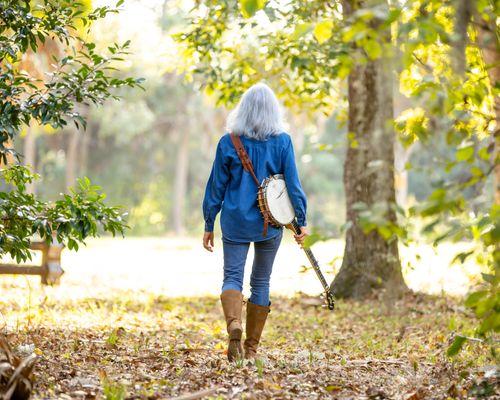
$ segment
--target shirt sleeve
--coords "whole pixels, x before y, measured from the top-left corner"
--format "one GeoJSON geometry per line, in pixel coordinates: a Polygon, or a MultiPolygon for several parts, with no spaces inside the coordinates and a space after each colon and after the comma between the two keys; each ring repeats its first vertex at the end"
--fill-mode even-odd
{"type": "Polygon", "coordinates": [[[284,151],[283,158],[284,172],[284,176],[289,196],[295,211],[297,222],[299,226],[306,226],[307,224],[306,218],[307,200],[299,179],[298,172],[295,160],[295,156],[292,141],[290,140],[284,151]]]}
{"type": "Polygon", "coordinates": [[[215,158],[209,178],[206,186],[204,199],[203,202],[203,212],[205,223],[205,232],[213,232],[215,219],[221,208],[230,174],[229,173],[229,167],[223,155],[220,140],[216,152],[215,158]]]}

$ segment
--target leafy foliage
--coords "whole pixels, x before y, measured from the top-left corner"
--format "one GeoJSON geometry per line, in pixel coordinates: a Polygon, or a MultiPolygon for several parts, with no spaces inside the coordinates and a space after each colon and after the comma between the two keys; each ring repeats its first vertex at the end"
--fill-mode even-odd
{"type": "Polygon", "coordinates": [[[128,41],[122,45],[114,44],[108,48],[109,54],[101,56],[95,52],[95,44],[80,36],[76,27],[77,23],[90,28],[92,22],[110,13],[117,12],[115,8],[104,7],[98,8],[84,16],[80,3],[68,1],[52,1],[46,0],[41,4],[8,0],[1,0],[0,5],[0,58],[2,62],[0,70],[0,157],[7,163],[7,154],[15,152],[4,145],[18,134],[24,124],[28,125],[33,121],[56,128],[65,126],[70,119],[77,125],[85,125],[84,119],[74,106],[78,103],[90,103],[99,104],[112,96],[110,89],[125,86],[133,87],[140,83],[139,79],[129,78],[121,79],[109,76],[109,71],[113,69],[113,62],[121,61],[129,44],[128,41]],[[49,41],[55,41],[60,46],[65,46],[65,53],[61,58],[52,57],[53,71],[48,73],[48,79],[44,80],[32,76],[20,66],[24,55],[31,52],[35,53],[49,41]]]}
{"type": "MultiPolygon", "coordinates": [[[[19,156],[11,146],[12,139],[19,134],[23,127],[32,124],[49,125],[55,128],[64,126],[72,120],[77,127],[86,123],[85,119],[78,110],[78,105],[101,104],[107,99],[117,97],[111,93],[114,88],[139,86],[142,80],[133,78],[119,78],[111,74],[126,53],[129,43],[109,45],[107,55],[97,54],[95,44],[89,40],[92,23],[119,9],[105,6],[88,11],[82,2],[45,0],[37,2],[27,1],[1,0],[0,6],[0,159],[7,165],[10,155],[19,156]],[[52,67],[42,77],[27,69],[24,63],[27,57],[36,57],[42,54],[49,55],[52,67]]],[[[48,241],[55,239],[66,244],[69,249],[78,249],[78,245],[88,237],[97,235],[99,226],[112,234],[123,233],[125,226],[123,215],[117,208],[106,206],[100,188],[92,185],[88,179],[81,180],[76,188],[53,203],[42,202],[26,191],[26,184],[37,178],[25,167],[11,165],[1,170],[1,176],[8,188],[0,194],[0,255],[8,253],[19,262],[31,257],[28,249],[30,237],[35,234],[48,241]]]]}
{"type": "Polygon", "coordinates": [[[104,204],[105,195],[100,192],[100,188],[91,184],[87,178],[80,180],[77,188],[70,189],[70,194],[61,195],[61,199],[50,204],[36,199],[34,195],[26,192],[26,183],[31,182],[38,177],[31,174],[25,166],[12,166],[0,171],[1,177],[5,182],[11,186],[11,190],[0,192],[0,213],[2,220],[0,224],[0,247],[4,253],[8,253],[18,262],[32,258],[28,248],[30,239],[34,234],[51,243],[54,237],[59,242],[67,244],[69,249],[78,249],[78,243],[84,242],[87,237],[97,235],[99,224],[104,230],[114,234],[124,234],[124,214],[116,207],[111,207],[104,204]]]}
{"type": "Polygon", "coordinates": [[[259,10],[263,8],[266,2],[266,0],[242,0],[240,3],[241,7],[241,11],[244,17],[248,18],[252,16],[259,10]]]}

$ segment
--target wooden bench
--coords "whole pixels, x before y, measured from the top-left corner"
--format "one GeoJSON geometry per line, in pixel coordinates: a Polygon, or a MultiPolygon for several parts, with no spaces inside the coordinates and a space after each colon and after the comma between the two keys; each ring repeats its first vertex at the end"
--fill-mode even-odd
{"type": "Polygon", "coordinates": [[[61,253],[64,247],[61,243],[56,243],[48,244],[44,241],[33,241],[30,245],[31,250],[42,252],[42,258],[41,265],[26,265],[10,264],[4,263],[0,264],[0,274],[29,275],[40,275],[42,284],[49,285],[58,284],[62,275],[64,272],[61,266],[61,253]]]}

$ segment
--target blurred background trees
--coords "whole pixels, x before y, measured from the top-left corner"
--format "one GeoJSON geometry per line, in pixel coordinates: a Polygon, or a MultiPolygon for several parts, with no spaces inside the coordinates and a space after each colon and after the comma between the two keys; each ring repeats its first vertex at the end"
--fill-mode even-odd
{"type": "MultiPolygon", "coordinates": [[[[92,34],[98,48],[105,48],[109,41],[123,39],[126,31],[133,40],[128,64],[118,74],[137,74],[145,77],[145,91],[122,91],[123,101],[106,103],[106,107],[83,109],[89,119],[87,130],[74,134],[74,127],[61,130],[46,128],[35,135],[35,168],[43,177],[43,182],[37,182],[37,193],[48,199],[61,192],[78,177],[88,176],[104,187],[109,187],[109,200],[124,205],[130,212],[131,234],[152,235],[183,231],[187,234],[198,232],[202,225],[199,201],[206,179],[203,175],[212,161],[212,153],[217,140],[224,132],[225,119],[228,111],[223,104],[230,95],[235,102],[243,89],[234,85],[233,94],[225,93],[218,103],[210,94],[215,89],[203,87],[207,93],[199,92],[201,82],[190,79],[191,71],[179,76],[174,68],[187,63],[180,58],[186,50],[175,45],[170,35],[183,30],[188,9],[179,2],[159,0],[149,3],[130,0],[121,16],[108,16],[105,24],[95,23],[92,34]],[[141,12],[136,24],[130,24],[134,12],[141,12]]],[[[320,82],[326,90],[322,90],[317,81],[310,81],[311,90],[302,94],[294,92],[295,88],[284,85],[274,88],[281,93],[287,110],[287,118],[297,149],[299,166],[311,202],[310,213],[311,225],[332,236],[339,236],[345,220],[344,191],[342,183],[343,164],[348,144],[346,133],[346,104],[332,83],[320,82]],[[330,108],[335,101],[338,107],[330,108]],[[327,117],[323,112],[332,111],[327,117]]],[[[400,164],[396,178],[396,191],[405,206],[424,199],[432,192],[432,182],[423,168],[435,159],[437,148],[442,156],[451,157],[455,150],[430,137],[431,144],[415,142],[412,136],[406,138],[407,147],[399,147],[395,157],[400,164]]],[[[410,107],[408,98],[395,91],[395,116],[414,124],[418,122],[414,116],[402,113],[410,107]]],[[[297,68],[286,72],[293,79],[300,74],[307,74],[309,59],[296,57],[285,61],[297,68]]],[[[263,65],[262,70],[269,70],[264,78],[279,73],[280,64],[277,60],[272,67],[263,65]]],[[[23,132],[17,140],[20,153],[31,141],[23,132]]],[[[311,34],[312,26],[303,26],[292,32],[299,37],[301,32],[311,34]]],[[[307,39],[307,45],[316,47],[304,51],[319,51],[317,41],[307,39]]],[[[432,171],[438,179],[446,173],[440,169],[432,171]]],[[[247,86],[253,81],[243,74],[242,82],[247,86]]],[[[256,80],[262,76],[249,70],[248,74],[256,80]]],[[[254,60],[254,68],[261,67],[259,57],[254,60]]],[[[24,154],[26,164],[32,164],[31,159],[24,154]]],[[[226,67],[226,73],[236,73],[234,69],[226,67]]],[[[239,48],[240,56],[244,57],[244,49],[239,48]]],[[[410,135],[406,130],[401,136],[410,135]]]]}

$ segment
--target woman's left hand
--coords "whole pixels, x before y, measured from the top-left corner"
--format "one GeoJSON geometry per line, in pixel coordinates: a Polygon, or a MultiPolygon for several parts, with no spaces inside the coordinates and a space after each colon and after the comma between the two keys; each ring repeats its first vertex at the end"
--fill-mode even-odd
{"type": "Polygon", "coordinates": [[[203,246],[207,251],[212,252],[213,252],[214,242],[214,233],[212,232],[204,232],[203,241],[203,246]]]}

